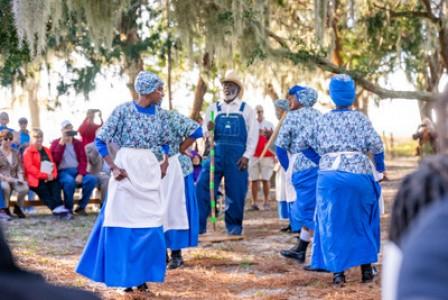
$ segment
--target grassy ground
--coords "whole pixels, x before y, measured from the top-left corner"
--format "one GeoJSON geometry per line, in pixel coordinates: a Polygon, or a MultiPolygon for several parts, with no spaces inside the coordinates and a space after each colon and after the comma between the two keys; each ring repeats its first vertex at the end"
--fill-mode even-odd
{"type": "MultiPolygon", "coordinates": [[[[186,250],[184,254],[186,266],[180,270],[168,271],[165,284],[150,284],[151,294],[123,295],[120,290],[107,288],[101,284],[95,284],[73,272],[95,219],[95,213],[85,217],[79,217],[69,222],[55,220],[50,216],[42,214],[31,216],[24,220],[10,221],[6,228],[7,235],[19,263],[24,267],[41,273],[51,282],[63,285],[79,287],[95,292],[105,299],[279,299],[380,299],[380,290],[379,277],[372,284],[360,284],[359,268],[348,271],[348,284],[343,288],[332,288],[330,274],[307,273],[302,270],[302,266],[294,262],[283,258],[278,254],[281,249],[289,248],[295,240],[293,236],[279,232],[279,228],[285,224],[278,220],[276,209],[266,211],[247,212],[245,220],[245,240],[203,245],[195,249],[186,250]]],[[[416,159],[402,158],[388,163],[390,181],[383,183],[386,206],[386,213],[382,219],[383,238],[387,230],[391,202],[401,178],[416,167],[416,159]]],[[[218,225],[218,230],[222,233],[223,225],[221,220],[218,225]]]]}

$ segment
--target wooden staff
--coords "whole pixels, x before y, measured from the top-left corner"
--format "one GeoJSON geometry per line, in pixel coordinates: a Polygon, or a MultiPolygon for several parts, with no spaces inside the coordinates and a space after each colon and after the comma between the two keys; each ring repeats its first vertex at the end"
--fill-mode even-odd
{"type": "MultiPolygon", "coordinates": [[[[216,231],[216,222],[217,220],[216,215],[216,211],[215,188],[214,176],[215,172],[215,157],[214,134],[214,129],[209,132],[210,154],[210,168],[209,172],[210,176],[209,186],[210,190],[210,195],[211,215],[210,220],[213,226],[213,230],[216,231]]],[[[210,121],[214,123],[214,112],[212,109],[210,112],[210,121]]]]}

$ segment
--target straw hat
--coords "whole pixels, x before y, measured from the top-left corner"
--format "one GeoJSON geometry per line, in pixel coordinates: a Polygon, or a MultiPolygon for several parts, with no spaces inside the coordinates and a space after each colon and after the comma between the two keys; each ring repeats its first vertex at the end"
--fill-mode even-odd
{"type": "Polygon", "coordinates": [[[238,96],[241,100],[244,93],[244,89],[243,84],[239,77],[233,70],[228,70],[230,71],[227,71],[225,76],[221,81],[222,85],[225,82],[232,82],[236,84],[240,87],[240,90],[238,96]]]}

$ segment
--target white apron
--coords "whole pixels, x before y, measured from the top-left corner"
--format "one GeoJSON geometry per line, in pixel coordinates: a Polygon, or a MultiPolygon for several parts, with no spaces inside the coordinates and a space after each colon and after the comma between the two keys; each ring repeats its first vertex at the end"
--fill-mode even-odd
{"type": "Polygon", "coordinates": [[[161,193],[164,205],[165,213],[163,220],[164,231],[173,230],[185,230],[189,229],[189,224],[187,212],[185,190],[185,183],[181,165],[179,159],[179,153],[169,158],[169,165],[166,176],[162,180],[161,189],[161,193]]]}
{"type": "MultiPolygon", "coordinates": [[[[358,154],[365,155],[365,154],[361,152],[347,151],[343,151],[339,152],[334,152],[325,154],[324,156],[328,156],[336,159],[333,162],[331,167],[326,170],[338,170],[341,160],[342,155],[344,155],[348,157],[353,156],[358,154]]],[[[384,175],[384,174],[377,171],[373,163],[370,159],[368,159],[372,172],[375,181],[379,181],[383,179],[384,175]]],[[[379,199],[379,205],[380,213],[385,214],[384,201],[382,190],[379,199]]]]}
{"type": "Polygon", "coordinates": [[[108,227],[141,228],[151,228],[163,226],[163,208],[160,193],[161,178],[160,165],[154,154],[149,149],[143,149],[121,148],[116,155],[115,162],[117,166],[126,170],[128,174],[128,178],[118,181],[112,176],[110,178],[106,204],[103,226],[108,227]]]}
{"type": "Polygon", "coordinates": [[[286,200],[286,202],[290,203],[296,201],[296,193],[293,185],[292,184],[292,173],[293,167],[298,154],[291,154],[293,155],[288,154],[289,162],[288,170],[285,172],[281,166],[280,167],[276,177],[276,195],[278,201],[286,200]]]}
{"type": "Polygon", "coordinates": [[[286,201],[289,203],[293,202],[297,200],[297,195],[294,187],[292,183],[292,178],[294,166],[296,160],[299,154],[297,152],[296,154],[288,155],[289,157],[289,165],[287,170],[285,174],[285,181],[286,201]]]}

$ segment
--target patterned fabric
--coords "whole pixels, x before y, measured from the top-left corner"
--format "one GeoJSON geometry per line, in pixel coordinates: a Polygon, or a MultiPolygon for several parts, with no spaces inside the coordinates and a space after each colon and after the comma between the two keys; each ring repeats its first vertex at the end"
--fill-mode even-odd
{"type": "Polygon", "coordinates": [[[306,107],[311,107],[316,103],[318,95],[316,91],[314,89],[310,88],[306,88],[304,89],[299,91],[295,94],[297,101],[301,104],[306,107]]]}
{"type": "Polygon", "coordinates": [[[355,93],[356,89],[355,84],[351,77],[345,74],[339,74],[332,77],[329,88],[330,95],[335,104],[342,107],[352,105],[355,99],[355,93]]]}
{"type": "Polygon", "coordinates": [[[289,101],[285,99],[279,99],[274,102],[275,107],[283,110],[284,111],[289,111],[289,101]]]}
{"type": "Polygon", "coordinates": [[[115,108],[111,115],[105,123],[98,134],[97,138],[107,143],[113,142],[120,147],[140,149],[148,149],[155,153],[159,160],[163,159],[161,155],[157,156],[158,151],[160,153],[161,146],[169,143],[169,131],[168,116],[166,112],[155,109],[153,114],[148,114],[139,112],[133,102],[127,102],[115,108]]]}
{"type": "Polygon", "coordinates": [[[137,76],[134,85],[134,87],[137,93],[141,95],[147,95],[155,91],[159,86],[163,85],[163,81],[156,75],[153,73],[145,71],[141,71],[137,76]]]}
{"type": "Polygon", "coordinates": [[[305,87],[303,86],[297,85],[295,85],[289,89],[288,92],[289,95],[294,95],[301,90],[305,89],[305,87]]]}
{"type": "Polygon", "coordinates": [[[303,171],[307,169],[316,167],[318,166],[301,153],[300,151],[310,147],[310,140],[313,140],[314,130],[317,121],[321,115],[320,112],[313,108],[305,107],[294,111],[288,112],[280,131],[276,141],[277,146],[287,150],[291,154],[298,154],[293,166],[293,172],[303,171]]]}
{"type": "Polygon", "coordinates": [[[315,132],[310,146],[322,157],[320,161],[320,170],[329,170],[336,158],[324,154],[339,152],[360,152],[364,154],[346,155],[342,155],[340,163],[337,170],[347,172],[359,174],[372,174],[371,166],[368,157],[365,155],[370,152],[375,155],[384,151],[382,140],[366,116],[357,111],[345,109],[343,110],[334,110],[325,114],[319,119],[315,128],[315,132]]]}
{"type": "MultiPolygon", "coordinates": [[[[169,156],[176,155],[180,150],[180,144],[201,126],[194,121],[183,115],[175,111],[171,111],[161,110],[166,113],[168,117],[169,135],[169,156]]],[[[190,175],[193,171],[193,166],[191,160],[188,156],[182,154],[178,157],[180,162],[184,176],[190,175]]],[[[156,155],[157,156],[161,155],[160,149],[156,155]]]]}

